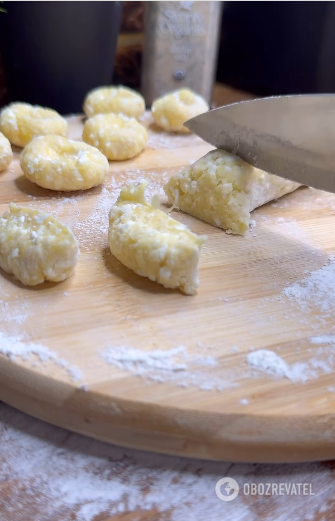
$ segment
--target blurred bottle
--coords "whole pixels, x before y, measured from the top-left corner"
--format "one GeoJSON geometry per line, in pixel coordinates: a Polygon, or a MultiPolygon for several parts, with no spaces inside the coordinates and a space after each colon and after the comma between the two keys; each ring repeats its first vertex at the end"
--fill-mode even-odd
{"type": "Polygon", "coordinates": [[[211,99],[216,68],[218,45],[218,39],[221,22],[221,12],[222,2],[208,1],[182,1],[176,2],[166,1],[152,2],[146,2],[144,25],[144,48],[142,78],[142,90],[148,107],[153,100],[169,91],[184,87],[188,87],[200,94],[210,103],[211,99]]]}

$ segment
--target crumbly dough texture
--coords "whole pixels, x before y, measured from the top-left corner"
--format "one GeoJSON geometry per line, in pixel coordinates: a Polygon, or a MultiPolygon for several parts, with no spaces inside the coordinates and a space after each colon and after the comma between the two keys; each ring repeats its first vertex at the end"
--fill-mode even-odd
{"type": "Polygon", "coordinates": [[[11,163],[13,159],[13,155],[10,143],[8,139],[0,132],[0,172],[4,171],[11,163]]]}
{"type": "Polygon", "coordinates": [[[83,140],[91,145],[96,147],[110,160],[124,160],[132,158],[139,154],[145,148],[148,138],[147,132],[145,128],[133,118],[128,117],[120,114],[99,114],[87,120],[84,126],[83,135],[83,140]]]}
{"type": "Polygon", "coordinates": [[[100,184],[104,181],[109,168],[108,162],[105,156],[95,148],[85,143],[71,140],[58,136],[43,136],[33,140],[24,150],[21,156],[21,167],[25,176],[31,181],[44,188],[60,191],[68,191],[83,190],[91,188],[100,184]]]}
{"type": "Polygon", "coordinates": [[[110,113],[123,114],[129,117],[133,117],[138,118],[145,112],[145,102],[143,97],[138,93],[131,89],[120,86],[118,87],[102,87],[95,89],[88,93],[85,99],[83,107],[84,112],[89,118],[97,114],[105,114],[110,113]]]}
{"type": "Polygon", "coordinates": [[[59,115],[56,111],[49,109],[22,103],[13,103],[3,109],[0,115],[0,131],[8,138],[11,143],[20,147],[24,147],[33,139],[38,136],[53,135],[67,136],[68,132],[68,125],[66,120],[59,115]]]}
{"type": "Polygon", "coordinates": [[[198,275],[198,265],[201,247],[205,239],[194,234],[185,226],[146,202],[144,193],[147,185],[147,181],[143,181],[137,185],[131,184],[122,190],[116,204],[111,208],[109,216],[109,243],[111,251],[118,260],[141,276],[147,277],[151,280],[158,282],[167,288],[180,288],[185,294],[194,294],[199,284],[198,275]]]}
{"type": "Polygon", "coordinates": [[[151,108],[153,117],[156,124],[161,128],[169,132],[189,133],[190,131],[184,126],[184,122],[200,114],[208,111],[209,107],[205,100],[200,96],[188,89],[181,89],[165,95],[159,98],[154,101],[151,108]]]}
{"type": "Polygon", "coordinates": [[[301,185],[265,172],[251,166],[236,156],[218,149],[209,153],[193,164],[171,178],[164,187],[168,200],[177,208],[214,225],[235,234],[243,235],[249,227],[250,219],[250,212],[256,208],[272,200],[280,197],[297,189],[301,185]]]}
{"type": "Polygon", "coordinates": [[[0,219],[0,267],[6,272],[13,275],[24,284],[32,286],[48,281],[58,282],[66,279],[73,273],[79,254],[79,249],[77,241],[71,230],[66,225],[49,215],[32,208],[19,207],[12,203],[9,211],[2,215],[0,219]]]}

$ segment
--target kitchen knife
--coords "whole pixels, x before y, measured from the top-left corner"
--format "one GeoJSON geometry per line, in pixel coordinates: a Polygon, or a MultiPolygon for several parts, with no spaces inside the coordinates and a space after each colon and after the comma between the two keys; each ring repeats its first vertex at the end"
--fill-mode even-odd
{"type": "Polygon", "coordinates": [[[184,125],[210,144],[237,155],[253,166],[299,183],[335,193],[335,94],[307,95],[273,97],[244,101],[221,107],[200,115],[187,121],[184,125]]]}

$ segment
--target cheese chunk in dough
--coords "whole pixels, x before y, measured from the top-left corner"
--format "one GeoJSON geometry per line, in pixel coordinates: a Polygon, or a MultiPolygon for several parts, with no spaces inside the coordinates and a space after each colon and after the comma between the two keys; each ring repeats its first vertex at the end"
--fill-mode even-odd
{"type": "Polygon", "coordinates": [[[71,230],[67,226],[51,216],[35,209],[19,207],[12,203],[9,211],[0,217],[0,267],[6,272],[13,275],[24,284],[32,286],[48,281],[63,281],[73,273],[79,254],[79,249],[77,241],[71,230]]]}
{"type": "Polygon", "coordinates": [[[250,212],[256,208],[270,201],[278,198],[297,189],[301,185],[265,172],[251,166],[238,157],[219,149],[210,152],[193,164],[171,178],[164,186],[164,190],[168,197],[169,202],[179,209],[218,227],[222,228],[232,233],[243,235],[249,227],[250,217],[250,212]]]}
{"type": "Polygon", "coordinates": [[[194,294],[199,284],[198,275],[198,265],[201,247],[205,239],[197,236],[187,229],[187,227],[146,202],[144,194],[147,183],[144,181],[137,185],[130,185],[122,190],[117,203],[111,208],[109,216],[109,243],[111,251],[116,258],[139,275],[158,282],[167,288],[180,288],[185,294],[194,294]]]}

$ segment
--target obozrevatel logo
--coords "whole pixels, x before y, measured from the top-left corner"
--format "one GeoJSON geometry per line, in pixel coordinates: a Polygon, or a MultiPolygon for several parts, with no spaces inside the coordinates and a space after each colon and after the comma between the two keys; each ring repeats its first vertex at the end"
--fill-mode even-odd
{"type": "Polygon", "coordinates": [[[235,479],[228,477],[224,477],[217,482],[215,486],[215,492],[218,498],[223,501],[228,502],[234,500],[237,496],[239,492],[239,486],[235,479]],[[224,492],[226,493],[222,493],[222,489],[224,492]]]}

